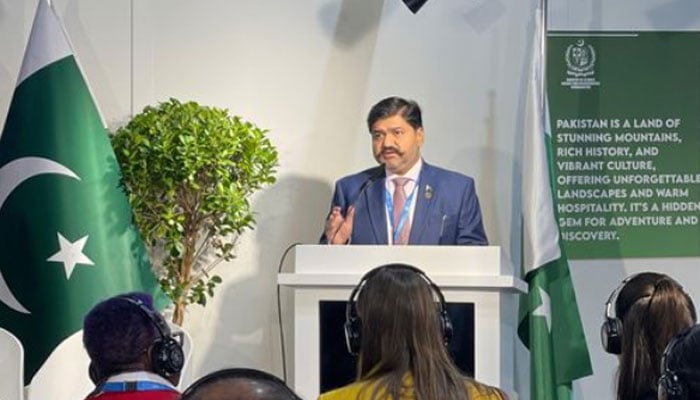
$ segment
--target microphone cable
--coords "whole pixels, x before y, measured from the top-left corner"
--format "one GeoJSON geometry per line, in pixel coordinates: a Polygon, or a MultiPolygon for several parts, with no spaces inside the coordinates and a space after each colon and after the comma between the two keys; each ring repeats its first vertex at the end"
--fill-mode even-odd
{"type": "MultiPolygon", "coordinates": [[[[279,326],[279,334],[280,340],[282,361],[283,379],[286,384],[287,382],[287,374],[286,357],[285,344],[283,323],[281,305],[281,286],[278,281],[276,285],[277,301],[278,320],[279,326]]],[[[277,272],[277,279],[281,272],[284,265],[284,262],[290,250],[298,245],[303,244],[299,242],[295,242],[287,247],[284,251],[282,256],[280,259],[277,272]]]]}

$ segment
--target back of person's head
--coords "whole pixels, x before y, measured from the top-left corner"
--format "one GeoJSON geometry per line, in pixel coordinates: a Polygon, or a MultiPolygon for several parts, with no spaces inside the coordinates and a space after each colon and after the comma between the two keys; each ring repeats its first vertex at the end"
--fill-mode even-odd
{"type": "Polygon", "coordinates": [[[244,368],[231,368],[213,372],[201,378],[188,387],[182,394],[181,400],[302,400],[280,378],[263,371],[244,368]]]}
{"type": "Polygon", "coordinates": [[[134,292],[112,297],[95,305],[84,318],[83,331],[83,344],[91,360],[90,369],[90,377],[96,384],[112,375],[123,372],[143,370],[156,373],[176,383],[184,361],[182,350],[179,344],[171,337],[168,325],[154,308],[152,297],[148,293],[134,292]]]}
{"type": "Polygon", "coordinates": [[[695,325],[676,336],[670,341],[663,353],[658,388],[658,399],[663,400],[691,400],[700,399],[700,325],[695,325]]]}
{"type": "Polygon", "coordinates": [[[627,400],[639,399],[656,392],[656,386],[659,376],[659,366],[664,348],[674,335],[696,322],[696,311],[691,299],[679,283],[667,275],[653,272],[644,272],[627,278],[616,291],[618,292],[614,303],[615,315],[620,325],[620,350],[617,386],[617,398],[627,400]]]}
{"type": "Polygon", "coordinates": [[[421,110],[419,106],[415,101],[409,100],[399,97],[394,96],[383,99],[372,107],[368,115],[367,120],[368,128],[371,132],[373,126],[377,121],[397,115],[402,116],[407,123],[414,129],[423,128],[421,110]]]}
{"type": "Polygon", "coordinates": [[[358,380],[377,381],[376,390],[385,390],[395,398],[399,398],[403,380],[408,373],[412,376],[417,399],[465,399],[465,378],[460,374],[447,353],[446,344],[451,334],[451,325],[444,309],[444,301],[438,287],[418,268],[402,264],[389,264],[375,269],[367,273],[355,289],[348,304],[350,317],[355,313],[360,334],[360,342],[358,370],[358,380]]]}

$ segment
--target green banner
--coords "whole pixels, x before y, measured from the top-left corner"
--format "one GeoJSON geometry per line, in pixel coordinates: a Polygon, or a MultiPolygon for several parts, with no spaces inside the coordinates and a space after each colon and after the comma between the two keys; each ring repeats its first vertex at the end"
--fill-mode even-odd
{"type": "Polygon", "coordinates": [[[570,259],[687,256],[700,256],[700,32],[583,33],[549,32],[547,43],[547,73],[557,213],[564,245],[570,259]]]}

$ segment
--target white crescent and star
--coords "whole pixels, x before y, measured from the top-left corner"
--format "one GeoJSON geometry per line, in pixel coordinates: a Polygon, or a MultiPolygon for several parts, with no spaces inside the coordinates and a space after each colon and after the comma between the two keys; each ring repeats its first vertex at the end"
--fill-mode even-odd
{"type": "MultiPolygon", "coordinates": [[[[42,157],[24,157],[9,162],[0,168],[0,210],[11,193],[23,182],[35,176],[46,174],[52,174],[61,175],[80,180],[80,177],[68,168],[57,162],[42,157]]],[[[92,265],[92,261],[81,252],[88,236],[86,236],[72,243],[59,234],[60,251],[50,257],[48,261],[64,262],[67,277],[69,277],[76,263],[92,265]]],[[[16,298],[8,286],[0,270],[0,301],[13,310],[27,314],[32,314],[16,298]]]]}

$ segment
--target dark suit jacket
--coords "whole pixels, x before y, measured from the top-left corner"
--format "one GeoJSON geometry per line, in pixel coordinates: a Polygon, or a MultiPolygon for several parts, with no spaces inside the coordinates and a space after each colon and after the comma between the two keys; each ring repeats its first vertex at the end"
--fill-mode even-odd
{"type": "MultiPolygon", "coordinates": [[[[418,181],[419,188],[415,198],[416,204],[408,244],[427,245],[487,245],[488,241],[483,227],[481,213],[473,179],[459,173],[432,166],[423,162],[418,181]]],[[[355,205],[355,213],[350,244],[388,244],[385,198],[385,171],[382,165],[343,178],[336,182],[335,190],[331,206],[340,206],[344,216],[349,206],[355,205]]],[[[324,233],[320,242],[327,243],[324,233]]]]}

